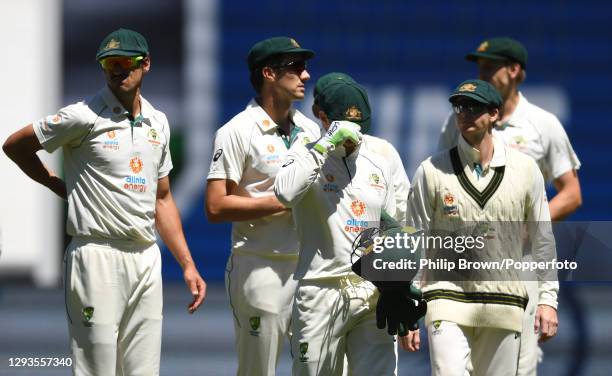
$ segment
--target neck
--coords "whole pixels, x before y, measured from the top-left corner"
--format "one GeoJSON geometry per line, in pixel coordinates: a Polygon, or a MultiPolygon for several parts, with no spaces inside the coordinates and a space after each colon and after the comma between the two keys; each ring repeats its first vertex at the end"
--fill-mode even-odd
{"type": "Polygon", "coordinates": [[[284,100],[274,95],[262,93],[256,100],[263,109],[277,125],[287,133],[288,133],[291,123],[289,115],[292,102],[288,100],[284,100]]]}
{"type": "Polygon", "coordinates": [[[518,92],[518,91],[515,87],[514,89],[510,91],[508,97],[504,98],[503,111],[500,121],[502,124],[508,121],[517,107],[520,98],[518,92]]]}
{"type": "Polygon", "coordinates": [[[488,166],[491,160],[492,160],[494,148],[492,135],[490,131],[487,131],[481,134],[465,135],[463,136],[467,143],[471,146],[476,149],[480,152],[480,163],[482,167],[488,166]]]}
{"type": "Polygon", "coordinates": [[[116,98],[127,111],[134,117],[138,116],[141,110],[140,93],[140,88],[137,88],[132,91],[127,92],[115,91],[111,90],[116,98]]]}

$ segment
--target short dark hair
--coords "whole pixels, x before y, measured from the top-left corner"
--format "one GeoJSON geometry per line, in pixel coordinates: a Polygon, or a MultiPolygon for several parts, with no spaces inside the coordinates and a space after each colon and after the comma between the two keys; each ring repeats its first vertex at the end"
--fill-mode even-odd
{"type": "Polygon", "coordinates": [[[264,82],[262,73],[262,69],[267,66],[273,68],[277,65],[281,63],[284,55],[282,54],[278,54],[270,57],[263,61],[259,64],[253,67],[253,68],[250,72],[250,81],[252,86],[258,94],[260,93],[263,86],[263,82],[264,82]]]}

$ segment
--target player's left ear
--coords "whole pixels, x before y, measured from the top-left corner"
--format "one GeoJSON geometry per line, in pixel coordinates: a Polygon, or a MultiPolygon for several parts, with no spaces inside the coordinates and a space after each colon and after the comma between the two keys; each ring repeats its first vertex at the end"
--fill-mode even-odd
{"type": "Polygon", "coordinates": [[[498,119],[499,121],[500,112],[501,111],[497,108],[492,107],[488,109],[488,112],[491,118],[491,120],[494,124],[498,119]]]}
{"type": "Polygon", "coordinates": [[[508,72],[510,76],[513,80],[516,80],[518,78],[521,73],[522,69],[519,63],[509,63],[508,66],[508,72]]]}
{"type": "Polygon", "coordinates": [[[150,71],[151,63],[150,56],[146,56],[143,60],[141,66],[143,70],[143,73],[147,73],[150,71]]]}

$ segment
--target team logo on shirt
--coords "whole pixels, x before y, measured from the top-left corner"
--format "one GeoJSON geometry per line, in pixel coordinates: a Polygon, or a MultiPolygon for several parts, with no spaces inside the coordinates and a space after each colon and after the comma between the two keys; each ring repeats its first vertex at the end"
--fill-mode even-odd
{"type": "Polygon", "coordinates": [[[273,153],[275,150],[275,149],[274,145],[270,144],[268,144],[267,147],[267,149],[269,153],[273,153]]]}
{"type": "Polygon", "coordinates": [[[120,146],[118,140],[115,140],[116,136],[116,132],[113,130],[106,132],[106,138],[108,139],[103,142],[103,149],[115,150],[119,150],[120,146]]]}
{"type": "Polygon", "coordinates": [[[157,130],[155,130],[154,128],[150,128],[147,135],[148,139],[148,142],[155,146],[156,146],[160,145],[159,136],[157,130]]]}
{"type": "Polygon", "coordinates": [[[129,164],[130,168],[134,174],[139,174],[143,167],[143,163],[141,158],[137,156],[132,158],[131,157],[129,164]]]}
{"type": "Polygon", "coordinates": [[[382,186],[380,183],[380,179],[379,175],[375,173],[371,173],[369,176],[369,178],[370,186],[371,186],[378,189],[383,189],[385,188],[383,184],[382,186]]]}
{"type": "Polygon", "coordinates": [[[457,207],[455,196],[450,193],[446,193],[443,198],[443,210],[445,215],[456,217],[454,216],[458,216],[458,205],[457,207]]]}
{"type": "Polygon", "coordinates": [[[363,215],[365,211],[366,207],[366,206],[362,201],[358,200],[354,200],[351,204],[351,210],[355,216],[359,217],[363,215]]]}

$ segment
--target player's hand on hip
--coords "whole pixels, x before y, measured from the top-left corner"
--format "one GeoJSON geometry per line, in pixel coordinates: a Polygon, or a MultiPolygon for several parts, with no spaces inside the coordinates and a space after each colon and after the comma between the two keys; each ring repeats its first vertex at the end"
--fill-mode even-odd
{"type": "Polygon", "coordinates": [[[534,327],[535,331],[540,333],[539,340],[538,342],[541,343],[546,342],[557,334],[558,324],[558,320],[557,313],[556,309],[550,306],[543,304],[539,304],[536,311],[535,321],[535,325],[534,327]]]}
{"type": "Polygon", "coordinates": [[[203,302],[205,298],[206,294],[206,283],[200,275],[194,265],[190,265],[185,268],[183,273],[185,282],[193,297],[192,302],[188,306],[188,313],[194,313],[198,309],[203,302]]]}
{"type": "Polygon", "coordinates": [[[318,140],[314,147],[315,150],[322,154],[326,154],[345,142],[350,141],[357,145],[361,142],[362,136],[359,125],[355,123],[347,121],[333,121],[326,133],[318,140]]]}
{"type": "Polygon", "coordinates": [[[402,337],[403,336],[398,336],[399,342],[403,350],[411,352],[415,352],[420,350],[420,330],[418,329],[413,331],[409,331],[407,335],[402,337]]]}

